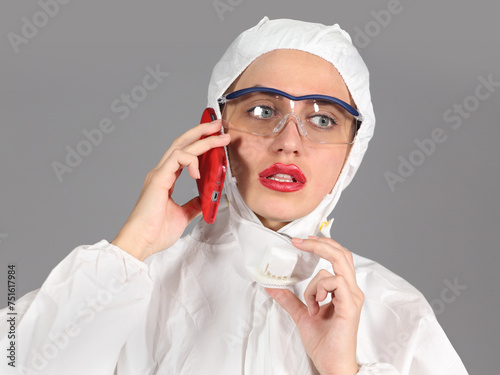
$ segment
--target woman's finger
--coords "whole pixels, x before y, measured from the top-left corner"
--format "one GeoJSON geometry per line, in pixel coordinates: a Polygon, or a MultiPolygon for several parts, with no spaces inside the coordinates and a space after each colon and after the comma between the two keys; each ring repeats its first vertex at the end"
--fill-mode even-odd
{"type": "Polygon", "coordinates": [[[190,144],[183,148],[183,150],[192,154],[198,156],[214,148],[218,147],[222,147],[230,143],[230,134],[222,134],[217,136],[210,136],[206,138],[202,139],[190,144]]]}
{"type": "Polygon", "coordinates": [[[329,294],[332,294],[332,302],[335,306],[336,312],[337,314],[346,315],[357,312],[361,306],[355,302],[359,299],[356,294],[352,292],[348,283],[345,278],[339,275],[333,275],[325,270],[321,271],[311,281],[304,292],[304,297],[308,306],[310,315],[313,316],[317,314],[320,308],[319,303],[325,300],[329,294]]]}
{"type": "MultiPolygon", "coordinates": [[[[199,140],[188,146],[183,149],[177,149],[171,150],[169,155],[162,164],[157,165],[154,170],[159,170],[166,165],[171,166],[170,160],[178,158],[178,156],[174,156],[175,152],[176,154],[183,153],[191,155],[195,158],[213,148],[226,146],[230,141],[230,135],[224,134],[225,135],[207,137],[206,139],[199,140]]],[[[195,164],[190,162],[188,163],[184,163],[179,159],[180,163],[178,164],[183,167],[187,165],[189,172],[190,176],[194,178],[199,178],[200,174],[198,168],[198,162],[195,164]]]]}
{"type": "Polygon", "coordinates": [[[353,254],[348,250],[338,243],[338,242],[331,238],[325,237],[313,237],[315,238],[320,242],[322,242],[327,243],[343,252],[353,271],[355,271],[353,256],[353,254]]]}
{"type": "Polygon", "coordinates": [[[310,282],[306,288],[304,292],[304,298],[309,311],[309,315],[313,316],[318,313],[320,308],[319,305],[317,297],[317,286],[320,280],[326,278],[334,276],[329,272],[323,269],[318,272],[310,282]]]}
{"type": "Polygon", "coordinates": [[[340,249],[324,241],[320,241],[316,238],[311,238],[302,240],[293,238],[292,244],[299,249],[304,251],[313,253],[326,260],[332,264],[333,271],[336,275],[340,275],[344,276],[353,288],[357,287],[355,271],[349,262],[344,252],[340,249]]]}
{"type": "Polygon", "coordinates": [[[157,168],[150,172],[152,175],[151,182],[155,181],[162,186],[171,189],[180,173],[178,173],[182,168],[187,167],[191,177],[199,179],[198,160],[197,156],[181,150],[177,149],[172,152],[172,153],[159,168],[157,168]]]}
{"type": "Polygon", "coordinates": [[[297,325],[299,323],[301,318],[305,313],[306,307],[295,294],[290,291],[286,289],[278,289],[266,288],[267,293],[279,304],[285,309],[297,325]]]}
{"type": "MultiPolygon", "coordinates": [[[[210,123],[206,123],[200,124],[190,129],[174,140],[169,148],[165,153],[155,168],[159,168],[171,154],[174,150],[179,149],[183,149],[189,145],[200,140],[202,136],[208,136],[217,132],[221,130],[221,123],[220,119],[210,123]]],[[[208,149],[200,153],[206,152],[208,149]]]]}

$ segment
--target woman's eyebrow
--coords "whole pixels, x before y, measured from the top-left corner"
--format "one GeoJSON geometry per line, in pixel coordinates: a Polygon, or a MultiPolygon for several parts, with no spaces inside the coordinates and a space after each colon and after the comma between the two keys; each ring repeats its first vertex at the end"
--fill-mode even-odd
{"type": "MultiPolygon", "coordinates": [[[[269,88],[270,87],[260,84],[256,84],[247,88],[261,87],[265,88],[269,88]]],[[[342,100],[347,103],[349,104],[349,99],[345,100],[346,99],[340,99],[339,97],[330,95],[322,94],[323,95],[333,97],[342,100]]],[[[314,100],[316,100],[320,103],[324,102],[325,103],[331,103],[327,100],[317,99],[314,100]]],[[[264,94],[277,95],[275,94],[266,92],[262,92],[262,94],[264,94]]],[[[300,95],[296,97],[305,96],[305,95],[304,95],[300,95]]],[[[312,94],[307,94],[307,95],[311,95],[312,94]]]]}
{"type": "MultiPolygon", "coordinates": [[[[332,102],[325,99],[314,99],[318,104],[325,105],[332,104],[332,102]]],[[[269,92],[259,92],[259,94],[268,96],[274,98],[276,98],[277,94],[269,92]]],[[[258,87],[268,87],[260,84],[256,84],[254,85],[249,87],[249,88],[258,87]]],[[[348,101],[341,99],[342,100],[347,103],[349,104],[349,101],[348,101]]],[[[280,96],[280,98],[284,98],[282,97],[280,96]]]]}
{"type": "MultiPolygon", "coordinates": [[[[276,99],[279,96],[281,99],[282,97],[275,93],[263,91],[264,92],[258,92],[258,94],[268,96],[268,97],[276,99]]],[[[256,84],[254,85],[249,87],[249,88],[260,87],[266,88],[268,87],[260,84],[256,84]]]]}

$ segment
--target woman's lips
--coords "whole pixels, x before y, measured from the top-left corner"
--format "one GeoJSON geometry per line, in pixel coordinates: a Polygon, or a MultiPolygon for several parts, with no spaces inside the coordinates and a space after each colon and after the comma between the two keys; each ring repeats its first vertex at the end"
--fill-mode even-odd
{"type": "Polygon", "coordinates": [[[306,182],[306,179],[300,168],[293,164],[287,165],[276,163],[259,173],[259,180],[263,186],[276,191],[285,192],[292,192],[297,191],[303,188],[306,182]]]}

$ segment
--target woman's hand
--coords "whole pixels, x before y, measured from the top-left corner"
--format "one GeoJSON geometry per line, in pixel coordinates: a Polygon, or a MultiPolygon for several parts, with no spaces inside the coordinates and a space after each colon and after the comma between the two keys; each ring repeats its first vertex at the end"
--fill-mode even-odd
{"type": "Polygon", "coordinates": [[[321,270],[311,281],[305,290],[304,297],[308,308],[291,291],[284,289],[265,289],[269,294],[288,312],[298,326],[302,342],[307,353],[314,363],[319,372],[323,375],[355,375],[359,369],[356,360],[356,352],[357,334],[361,310],[365,296],[357,284],[352,254],[333,239],[310,236],[304,240],[294,238],[292,242],[295,247],[306,252],[311,252],[331,262],[335,276],[325,270],[321,270]],[[330,292],[332,298],[331,302],[320,307],[318,302],[324,301],[330,292]]]}
{"type": "Polygon", "coordinates": [[[141,260],[172,245],[179,239],[187,225],[202,212],[199,197],[194,198],[185,204],[181,206],[174,202],[172,198],[175,183],[183,168],[187,167],[191,177],[196,179],[200,178],[200,174],[197,157],[212,148],[226,146],[229,142],[231,137],[227,134],[199,139],[204,135],[210,135],[220,130],[221,126],[220,119],[210,123],[201,124],[191,129],[176,139],[165,153],[156,167],[147,174],[140,196],[130,216],[112,243],[141,260]]]}

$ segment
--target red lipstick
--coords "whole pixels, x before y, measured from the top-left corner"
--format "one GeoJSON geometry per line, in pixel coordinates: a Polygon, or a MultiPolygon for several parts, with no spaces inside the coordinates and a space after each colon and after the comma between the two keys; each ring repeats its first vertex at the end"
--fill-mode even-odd
{"type": "Polygon", "coordinates": [[[276,163],[259,173],[259,180],[263,186],[276,191],[285,192],[294,192],[303,188],[306,182],[306,178],[300,169],[300,168],[293,164],[287,165],[276,163]]]}

